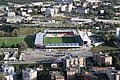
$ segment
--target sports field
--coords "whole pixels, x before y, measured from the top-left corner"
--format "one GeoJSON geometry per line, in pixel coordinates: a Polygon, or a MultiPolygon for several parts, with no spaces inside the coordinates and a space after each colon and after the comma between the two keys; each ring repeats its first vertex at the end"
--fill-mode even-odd
{"type": "Polygon", "coordinates": [[[30,37],[24,38],[20,37],[22,38],[16,37],[12,37],[6,38],[8,37],[4,38],[6,37],[1,37],[0,40],[0,47],[4,42],[6,46],[10,46],[14,44],[15,46],[18,42],[18,44],[21,42],[26,42],[26,44],[29,45],[27,46],[31,48],[33,46],[34,42],[34,38],[30,37]]]}
{"type": "Polygon", "coordinates": [[[44,44],[48,44],[57,43],[76,43],[77,42],[75,38],[73,37],[45,37],[44,40],[44,44]]]}

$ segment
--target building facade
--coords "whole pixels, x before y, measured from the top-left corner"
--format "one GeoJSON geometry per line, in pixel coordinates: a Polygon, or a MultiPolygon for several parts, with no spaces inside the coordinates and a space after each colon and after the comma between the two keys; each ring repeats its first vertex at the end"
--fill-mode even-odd
{"type": "Polygon", "coordinates": [[[37,80],[37,71],[30,68],[25,68],[27,69],[22,70],[22,79],[25,80],[37,80]]]}
{"type": "Polygon", "coordinates": [[[98,63],[108,65],[112,65],[112,57],[105,53],[100,53],[102,52],[98,53],[94,53],[93,55],[93,59],[98,63]]]}

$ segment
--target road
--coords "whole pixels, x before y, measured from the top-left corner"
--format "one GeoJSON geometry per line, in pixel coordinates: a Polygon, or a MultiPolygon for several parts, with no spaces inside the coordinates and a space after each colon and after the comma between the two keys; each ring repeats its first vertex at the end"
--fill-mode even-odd
{"type": "Polygon", "coordinates": [[[50,62],[54,60],[56,60],[62,57],[56,57],[54,56],[59,54],[55,54],[61,52],[67,54],[67,53],[71,53],[73,55],[79,55],[81,57],[91,57],[92,56],[92,52],[88,51],[92,48],[88,47],[84,47],[86,48],[82,50],[68,51],[63,51],[51,52],[47,52],[42,50],[36,49],[38,50],[32,50],[30,49],[24,52],[23,59],[25,61],[17,61],[13,62],[13,61],[6,63],[3,64],[36,64],[45,62],[45,63],[50,61],[50,62]]]}

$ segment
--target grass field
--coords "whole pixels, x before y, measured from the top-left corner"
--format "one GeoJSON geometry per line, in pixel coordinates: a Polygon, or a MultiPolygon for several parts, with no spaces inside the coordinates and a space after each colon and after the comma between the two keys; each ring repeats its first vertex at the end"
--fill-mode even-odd
{"type": "Polygon", "coordinates": [[[22,42],[26,42],[26,43],[30,49],[32,46],[33,48],[34,38],[29,38],[31,37],[27,38],[18,38],[14,37],[6,38],[1,37],[3,38],[0,38],[0,46],[4,43],[7,45],[5,46],[10,46],[14,44],[15,45],[18,43],[22,42]]]}
{"type": "Polygon", "coordinates": [[[33,36],[35,32],[38,32],[42,29],[40,28],[19,28],[18,36],[33,36]]]}
{"type": "Polygon", "coordinates": [[[57,43],[75,43],[76,41],[77,40],[73,37],[45,37],[44,40],[44,44],[48,44],[57,43]]]}
{"type": "Polygon", "coordinates": [[[92,47],[90,51],[92,52],[96,52],[96,53],[105,51],[110,50],[118,50],[118,48],[117,47],[105,46],[99,46],[95,47],[92,47]]]}

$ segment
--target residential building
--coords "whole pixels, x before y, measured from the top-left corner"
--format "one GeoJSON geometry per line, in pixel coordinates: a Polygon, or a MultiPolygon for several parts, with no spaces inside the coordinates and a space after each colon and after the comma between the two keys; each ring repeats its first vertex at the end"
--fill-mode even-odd
{"type": "Polygon", "coordinates": [[[85,67],[85,58],[84,57],[74,56],[67,56],[63,61],[63,63],[66,68],[80,66],[81,67],[85,67]]]}
{"type": "Polygon", "coordinates": [[[55,15],[54,11],[56,11],[52,8],[47,8],[45,11],[45,16],[54,16],[55,15]]]}
{"type": "Polygon", "coordinates": [[[119,40],[120,38],[120,28],[116,28],[116,35],[119,40]]]}
{"type": "Polygon", "coordinates": [[[3,78],[6,80],[14,80],[14,74],[15,76],[14,67],[10,65],[3,65],[2,68],[3,78]]]}
{"type": "Polygon", "coordinates": [[[65,12],[66,10],[67,5],[61,5],[60,10],[61,12],[65,12]]]}
{"type": "Polygon", "coordinates": [[[108,74],[109,80],[120,80],[120,71],[114,69],[116,68],[113,67],[107,67],[106,72],[107,76],[108,74]]]}
{"type": "Polygon", "coordinates": [[[14,80],[14,77],[10,74],[6,74],[5,76],[4,74],[4,79],[7,80],[14,80]]]}
{"type": "Polygon", "coordinates": [[[7,23],[21,23],[24,18],[25,17],[17,16],[9,16],[11,17],[6,17],[5,19],[7,23]]]}
{"type": "Polygon", "coordinates": [[[15,16],[15,12],[8,12],[7,15],[8,17],[12,17],[15,16]]]}
{"type": "Polygon", "coordinates": [[[56,71],[50,71],[50,74],[51,80],[65,80],[64,76],[61,75],[60,72],[56,71]]]}
{"type": "Polygon", "coordinates": [[[112,57],[107,54],[109,53],[105,53],[99,52],[101,53],[94,53],[93,55],[93,59],[98,63],[108,65],[112,65],[112,57]]]}
{"type": "Polygon", "coordinates": [[[3,73],[5,74],[9,74],[13,76],[14,76],[15,72],[14,71],[14,67],[10,65],[6,65],[4,66],[3,64],[2,69],[3,73]]]}
{"type": "Polygon", "coordinates": [[[81,14],[88,14],[89,12],[89,8],[83,8],[85,7],[81,8],[80,7],[76,8],[75,12],[81,14]]]}
{"type": "Polygon", "coordinates": [[[68,80],[77,73],[78,73],[77,68],[70,68],[66,70],[67,76],[67,80],[68,80]]]}
{"type": "Polygon", "coordinates": [[[25,80],[37,80],[37,71],[33,69],[29,68],[25,68],[27,69],[22,70],[22,79],[25,80]]]}
{"type": "Polygon", "coordinates": [[[73,7],[73,3],[68,3],[66,8],[66,12],[70,13],[71,12],[73,7]]]}

